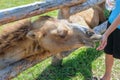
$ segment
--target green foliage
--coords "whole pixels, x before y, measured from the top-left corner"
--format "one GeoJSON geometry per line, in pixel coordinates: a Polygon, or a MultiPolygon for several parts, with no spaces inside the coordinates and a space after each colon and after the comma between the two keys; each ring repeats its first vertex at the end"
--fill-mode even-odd
{"type": "Polygon", "coordinates": [[[108,19],[108,17],[109,17],[111,12],[105,9],[104,12],[105,17],[108,19]]]}

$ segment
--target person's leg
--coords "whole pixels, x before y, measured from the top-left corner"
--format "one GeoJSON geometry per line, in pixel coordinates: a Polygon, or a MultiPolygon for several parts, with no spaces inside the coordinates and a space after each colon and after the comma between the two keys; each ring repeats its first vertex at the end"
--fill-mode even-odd
{"type": "Polygon", "coordinates": [[[101,80],[110,80],[112,68],[114,61],[114,60],[113,56],[109,54],[105,54],[105,73],[101,80]]]}

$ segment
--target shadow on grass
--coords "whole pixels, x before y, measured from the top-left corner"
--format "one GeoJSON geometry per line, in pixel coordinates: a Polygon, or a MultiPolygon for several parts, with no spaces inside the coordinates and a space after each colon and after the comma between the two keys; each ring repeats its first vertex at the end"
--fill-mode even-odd
{"type": "Polygon", "coordinates": [[[95,50],[96,49],[87,48],[86,49],[82,49],[81,51],[81,49],[74,52],[69,56],[63,60],[62,67],[58,66],[54,67],[55,66],[50,65],[40,74],[36,80],[93,80],[91,79],[92,77],[92,62],[98,58],[98,57],[103,53],[95,50]],[[80,76],[76,78],[73,78],[77,76],[80,76]]]}

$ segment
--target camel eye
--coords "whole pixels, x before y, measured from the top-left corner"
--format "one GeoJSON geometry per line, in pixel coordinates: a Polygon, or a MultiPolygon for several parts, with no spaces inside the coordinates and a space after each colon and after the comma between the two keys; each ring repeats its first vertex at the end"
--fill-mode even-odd
{"type": "Polygon", "coordinates": [[[91,36],[95,33],[91,31],[88,31],[85,33],[89,36],[91,36]]]}
{"type": "Polygon", "coordinates": [[[65,38],[67,36],[63,35],[59,35],[60,38],[65,38]]]}

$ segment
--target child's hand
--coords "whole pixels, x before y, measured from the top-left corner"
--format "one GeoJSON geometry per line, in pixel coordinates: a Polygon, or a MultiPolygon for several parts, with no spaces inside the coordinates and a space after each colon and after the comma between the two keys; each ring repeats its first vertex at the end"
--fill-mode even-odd
{"type": "Polygon", "coordinates": [[[102,39],[99,46],[98,46],[97,50],[103,50],[105,47],[107,43],[107,36],[103,35],[102,39]]]}

